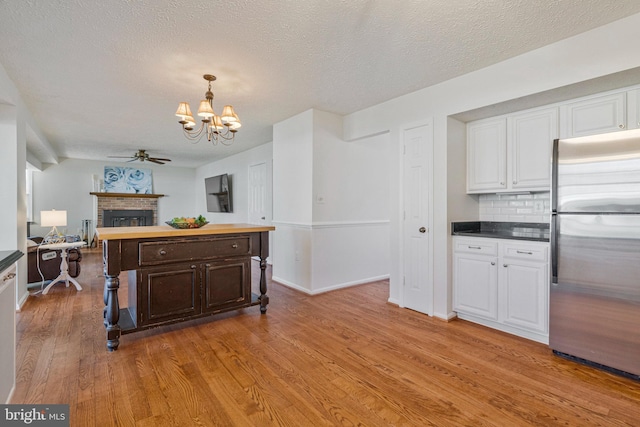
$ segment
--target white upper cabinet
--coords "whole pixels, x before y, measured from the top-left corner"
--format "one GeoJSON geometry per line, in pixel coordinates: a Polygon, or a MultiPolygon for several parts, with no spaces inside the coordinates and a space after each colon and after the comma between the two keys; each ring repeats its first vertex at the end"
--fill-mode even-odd
{"type": "Polygon", "coordinates": [[[472,122],[467,125],[467,192],[490,192],[496,190],[506,189],[506,118],[501,118],[472,122]]]}
{"type": "Polygon", "coordinates": [[[515,190],[537,190],[548,191],[550,187],[550,177],[551,155],[553,140],[558,137],[558,110],[554,108],[547,108],[508,116],[508,152],[510,152],[510,163],[508,163],[508,174],[510,178],[510,187],[515,190]]]}
{"type": "Polygon", "coordinates": [[[560,107],[561,126],[560,131],[560,138],[566,138],[577,137],[624,130],[627,129],[626,104],[626,98],[627,94],[623,91],[618,93],[586,98],[565,104],[560,107]]]}
{"type": "Polygon", "coordinates": [[[549,191],[550,177],[551,146],[558,133],[558,110],[554,107],[549,108],[530,110],[521,113],[469,123],[467,127],[467,193],[485,193],[517,191],[549,191]]]}
{"type": "Polygon", "coordinates": [[[627,118],[628,128],[633,129],[640,128],[640,89],[635,89],[627,92],[627,118]]]}

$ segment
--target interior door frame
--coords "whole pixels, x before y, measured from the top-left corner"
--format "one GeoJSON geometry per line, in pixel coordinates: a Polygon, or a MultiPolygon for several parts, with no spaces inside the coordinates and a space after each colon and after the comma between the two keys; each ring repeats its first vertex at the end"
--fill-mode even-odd
{"type": "Polygon", "coordinates": [[[408,123],[400,126],[399,131],[399,193],[400,199],[398,216],[400,225],[400,261],[399,265],[400,277],[399,306],[405,308],[405,286],[404,282],[405,274],[405,264],[406,224],[404,215],[405,207],[405,159],[404,155],[405,145],[405,131],[424,126],[430,126],[432,134],[432,140],[430,160],[430,178],[428,188],[428,213],[429,217],[427,227],[429,228],[428,241],[430,255],[428,261],[429,280],[431,285],[431,296],[429,305],[426,315],[433,316],[434,310],[435,288],[434,280],[433,261],[434,234],[433,225],[434,221],[433,214],[433,178],[435,135],[433,116],[422,120],[408,123]]]}

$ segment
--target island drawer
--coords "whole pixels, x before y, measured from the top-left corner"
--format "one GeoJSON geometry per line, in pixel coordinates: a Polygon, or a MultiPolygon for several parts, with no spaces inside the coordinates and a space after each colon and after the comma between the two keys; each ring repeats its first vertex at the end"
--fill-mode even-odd
{"type": "Polygon", "coordinates": [[[193,240],[172,240],[148,242],[140,242],[138,247],[139,251],[139,266],[146,266],[163,264],[169,262],[179,262],[203,260],[221,257],[251,256],[251,240],[249,235],[236,235],[232,237],[224,237],[211,239],[193,240]]]}

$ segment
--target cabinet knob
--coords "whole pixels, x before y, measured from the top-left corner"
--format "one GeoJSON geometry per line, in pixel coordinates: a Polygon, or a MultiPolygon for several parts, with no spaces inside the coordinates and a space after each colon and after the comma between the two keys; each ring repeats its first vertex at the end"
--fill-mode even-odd
{"type": "Polygon", "coordinates": [[[424,227],[420,227],[419,230],[420,233],[424,233],[426,232],[426,228],[424,227]]]}
{"type": "Polygon", "coordinates": [[[503,264],[503,268],[504,266],[505,268],[509,266],[507,264],[503,264]]]}
{"type": "Polygon", "coordinates": [[[191,265],[190,268],[192,269],[196,269],[196,265],[191,265]]]}
{"type": "Polygon", "coordinates": [[[233,243],[232,246],[232,248],[236,249],[237,247],[238,249],[238,244],[237,243],[233,243]]]}
{"type": "Polygon", "coordinates": [[[164,250],[160,250],[159,253],[159,254],[163,256],[167,254],[168,253],[164,250]]]}
{"type": "Polygon", "coordinates": [[[624,129],[625,127],[625,125],[624,124],[620,124],[619,127],[620,129],[624,129]]]}
{"type": "Polygon", "coordinates": [[[495,262],[491,262],[492,267],[493,266],[497,264],[495,262]]]}
{"type": "Polygon", "coordinates": [[[513,184],[517,184],[517,181],[515,180],[513,180],[513,184]]]}
{"type": "Polygon", "coordinates": [[[500,185],[503,186],[504,186],[504,182],[500,182],[500,185]]]}

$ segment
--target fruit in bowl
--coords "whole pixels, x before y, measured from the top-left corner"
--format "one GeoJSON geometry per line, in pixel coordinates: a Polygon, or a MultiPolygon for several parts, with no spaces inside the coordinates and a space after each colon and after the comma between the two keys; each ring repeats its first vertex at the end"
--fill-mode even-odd
{"type": "Polygon", "coordinates": [[[183,229],[192,228],[199,228],[209,223],[206,218],[201,215],[197,217],[175,217],[171,220],[165,223],[175,228],[183,229]]]}

